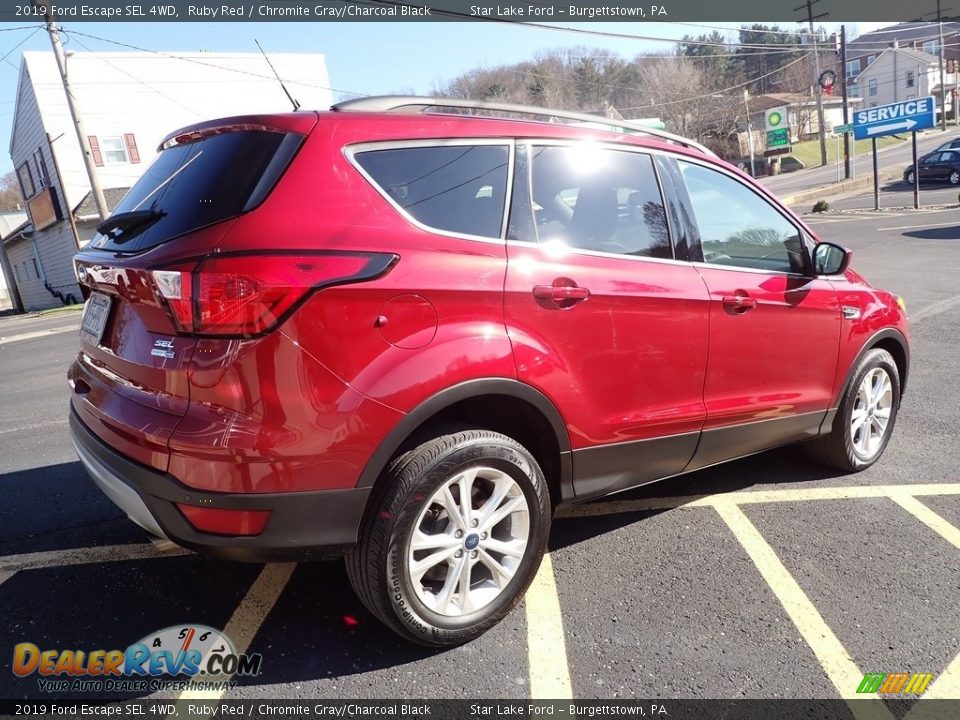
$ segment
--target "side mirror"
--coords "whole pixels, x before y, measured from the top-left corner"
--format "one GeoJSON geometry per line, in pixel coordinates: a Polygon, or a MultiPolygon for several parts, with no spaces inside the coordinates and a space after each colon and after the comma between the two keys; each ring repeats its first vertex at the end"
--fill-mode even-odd
{"type": "Polygon", "coordinates": [[[843,273],[849,265],[852,254],[849,250],[835,244],[826,242],[822,242],[816,245],[813,254],[813,267],[815,275],[837,275],[843,273]]]}

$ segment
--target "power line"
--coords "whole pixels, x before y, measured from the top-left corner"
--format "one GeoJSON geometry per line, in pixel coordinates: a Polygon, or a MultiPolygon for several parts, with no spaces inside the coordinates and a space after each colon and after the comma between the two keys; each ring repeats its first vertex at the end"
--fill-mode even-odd
{"type": "MultiPolygon", "coordinates": [[[[140,52],[144,52],[171,59],[179,60],[199,65],[267,80],[276,81],[274,77],[240,69],[215,64],[180,55],[176,55],[137,46],[75,30],[70,30],[72,34],[115,45],[140,52]]],[[[358,92],[343,90],[301,80],[286,80],[292,84],[298,84],[348,95],[363,96],[367,94],[358,92]]]]}

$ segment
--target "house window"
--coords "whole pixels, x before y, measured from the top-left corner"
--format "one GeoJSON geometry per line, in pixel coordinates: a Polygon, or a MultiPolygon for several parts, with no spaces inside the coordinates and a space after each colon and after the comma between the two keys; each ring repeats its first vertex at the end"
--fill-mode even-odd
{"type": "Polygon", "coordinates": [[[868,96],[876,96],[878,92],[878,83],[877,79],[870,79],[868,82],[868,96]]]}
{"type": "Polygon", "coordinates": [[[39,279],[40,277],[40,273],[38,264],[36,258],[31,258],[36,278],[39,279]]]}
{"type": "Polygon", "coordinates": [[[848,96],[853,97],[860,97],[860,89],[858,85],[850,85],[848,88],[848,96]]]}
{"type": "Polygon", "coordinates": [[[102,166],[106,164],[139,163],[140,159],[134,135],[130,133],[125,133],[120,136],[110,136],[104,137],[88,136],[88,142],[95,165],[102,166]]]}
{"type": "Polygon", "coordinates": [[[21,271],[20,264],[18,263],[14,265],[14,269],[16,277],[17,282],[19,283],[23,281],[22,277],[21,276],[21,271]]]}
{"type": "Polygon", "coordinates": [[[906,87],[915,87],[915,73],[912,71],[906,71],[906,87]]]}
{"type": "Polygon", "coordinates": [[[101,150],[103,158],[105,164],[115,164],[128,162],[127,154],[124,146],[122,137],[118,136],[112,137],[105,137],[101,139],[101,150]]]}
{"type": "Polygon", "coordinates": [[[37,170],[37,181],[41,188],[50,186],[50,180],[42,150],[39,146],[38,149],[34,152],[33,157],[37,170]]]}
{"type": "Polygon", "coordinates": [[[867,64],[868,66],[873,63],[876,59],[878,55],[872,54],[867,57],[867,64]]]}
{"type": "Polygon", "coordinates": [[[28,199],[33,197],[35,193],[35,186],[29,163],[25,162],[17,168],[17,173],[21,189],[24,199],[28,199]]]}
{"type": "Polygon", "coordinates": [[[933,55],[939,55],[940,51],[939,40],[932,40],[923,43],[922,47],[923,51],[933,55]]]}
{"type": "Polygon", "coordinates": [[[846,62],[846,78],[852,78],[856,76],[860,73],[860,58],[846,62]]]}
{"type": "Polygon", "coordinates": [[[906,99],[909,100],[911,100],[916,99],[916,95],[912,94],[909,94],[906,99]]]}

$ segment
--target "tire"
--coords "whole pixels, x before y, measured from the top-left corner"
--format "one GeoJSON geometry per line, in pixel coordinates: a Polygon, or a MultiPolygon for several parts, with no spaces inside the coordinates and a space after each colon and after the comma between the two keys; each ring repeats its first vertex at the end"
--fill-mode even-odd
{"type": "Polygon", "coordinates": [[[849,472],[856,472],[866,469],[876,462],[882,454],[893,432],[900,405],[900,377],[895,361],[888,351],[873,348],[857,364],[836,414],[830,433],[808,443],[806,447],[813,458],[827,465],[849,472]],[[886,378],[887,390],[879,394],[881,379],[886,378]],[[855,413],[857,419],[861,419],[858,429],[854,430],[855,413]]]}
{"type": "Polygon", "coordinates": [[[509,437],[490,431],[473,429],[442,434],[395,458],[378,483],[356,546],[345,558],[348,575],[355,592],[370,612],[401,636],[416,643],[434,647],[459,645],[478,637],[499,622],[519,602],[538,569],[546,547],[551,518],[548,488],[540,467],[528,451],[509,437]],[[472,500],[469,510],[460,505],[461,487],[469,487],[472,500]],[[412,548],[414,536],[424,549],[412,548]],[[513,511],[503,514],[509,504],[513,511]]]}
{"type": "Polygon", "coordinates": [[[914,184],[914,172],[912,171],[908,171],[905,177],[905,180],[907,184],[912,185],[914,184]]]}
{"type": "Polygon", "coordinates": [[[948,182],[952,185],[956,185],[960,184],[960,172],[954,170],[949,174],[948,178],[948,182]]]}

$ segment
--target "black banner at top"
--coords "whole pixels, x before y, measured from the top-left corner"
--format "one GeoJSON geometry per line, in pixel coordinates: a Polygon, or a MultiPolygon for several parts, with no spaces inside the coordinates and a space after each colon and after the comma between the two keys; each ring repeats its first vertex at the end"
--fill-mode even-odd
{"type": "MultiPolygon", "coordinates": [[[[798,0],[357,0],[149,0],[142,2],[127,0],[55,0],[47,4],[40,0],[16,0],[0,3],[0,22],[26,22],[43,19],[44,10],[51,9],[57,21],[82,22],[252,22],[474,21],[483,22],[529,22],[565,25],[570,23],[612,21],[639,23],[686,22],[801,22],[807,19],[807,7],[797,8],[798,0]]],[[[922,0],[906,3],[901,0],[819,0],[814,9],[819,20],[832,22],[936,20],[937,0],[922,0]]]]}

